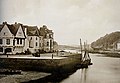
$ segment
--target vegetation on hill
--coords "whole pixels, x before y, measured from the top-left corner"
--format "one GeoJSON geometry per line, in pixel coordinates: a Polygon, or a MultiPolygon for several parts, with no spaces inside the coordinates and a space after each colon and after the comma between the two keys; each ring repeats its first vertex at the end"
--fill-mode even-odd
{"type": "Polygon", "coordinates": [[[59,45],[58,48],[59,46],[59,50],[63,50],[67,49],[71,50],[80,49],[80,46],[79,45],[77,46],[63,45],[59,45]]]}
{"type": "Polygon", "coordinates": [[[113,32],[109,34],[107,34],[103,37],[101,37],[97,40],[91,43],[91,47],[94,48],[112,48],[115,42],[116,43],[120,38],[120,32],[118,30],[117,32],[113,32]]]}

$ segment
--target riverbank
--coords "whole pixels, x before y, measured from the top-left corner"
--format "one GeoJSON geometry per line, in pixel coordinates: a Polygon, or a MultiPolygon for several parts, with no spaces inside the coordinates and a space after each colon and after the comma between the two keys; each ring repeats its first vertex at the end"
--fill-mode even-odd
{"type": "Polygon", "coordinates": [[[103,54],[105,56],[112,57],[116,57],[120,58],[120,52],[112,51],[89,51],[89,53],[98,54],[103,54]]]}
{"type": "Polygon", "coordinates": [[[31,71],[22,71],[22,73],[20,74],[11,75],[7,75],[1,74],[0,77],[0,83],[16,83],[27,82],[31,80],[35,80],[43,78],[52,74],[48,73],[38,72],[33,71],[35,72],[31,71]]]}
{"type": "Polygon", "coordinates": [[[22,55],[22,57],[18,56],[7,56],[9,57],[4,56],[0,57],[0,68],[7,68],[20,70],[31,71],[47,72],[52,73],[57,72],[61,73],[62,72],[69,72],[73,70],[77,64],[80,64],[81,60],[81,56],[80,54],[76,54],[66,53],[66,54],[59,56],[57,56],[51,57],[51,54],[48,56],[35,57],[31,56],[32,57],[28,56],[26,57],[22,55]]]}

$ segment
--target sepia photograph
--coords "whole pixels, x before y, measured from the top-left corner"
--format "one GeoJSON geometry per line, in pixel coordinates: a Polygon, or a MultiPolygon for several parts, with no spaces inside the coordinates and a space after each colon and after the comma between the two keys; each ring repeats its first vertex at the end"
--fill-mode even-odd
{"type": "Polygon", "coordinates": [[[0,83],[120,83],[120,0],[0,0],[0,83]]]}

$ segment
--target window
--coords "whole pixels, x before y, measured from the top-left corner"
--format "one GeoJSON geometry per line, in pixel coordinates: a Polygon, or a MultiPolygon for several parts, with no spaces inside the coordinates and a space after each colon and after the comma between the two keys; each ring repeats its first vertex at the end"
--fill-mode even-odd
{"type": "Polygon", "coordinates": [[[47,42],[47,46],[49,46],[49,42],[47,42]]]}
{"type": "Polygon", "coordinates": [[[6,39],[6,44],[9,45],[10,43],[10,39],[6,39]]]}
{"type": "Polygon", "coordinates": [[[36,39],[37,41],[37,36],[36,39]]]}
{"type": "Polygon", "coordinates": [[[49,35],[50,38],[52,38],[52,35],[49,35]]]}
{"type": "Polygon", "coordinates": [[[41,47],[41,43],[39,43],[40,48],[41,47]]]}
{"type": "Polygon", "coordinates": [[[13,41],[13,45],[15,45],[15,38],[13,41]]]}
{"type": "Polygon", "coordinates": [[[1,38],[0,40],[0,44],[4,43],[3,42],[1,38]]]}
{"type": "Polygon", "coordinates": [[[19,44],[19,39],[17,39],[17,44],[19,44]]]}
{"type": "Polygon", "coordinates": [[[22,44],[22,39],[20,39],[20,44],[22,44]]]}
{"type": "Polygon", "coordinates": [[[6,48],[5,50],[6,54],[8,52],[12,52],[12,49],[10,48],[6,48]]]}
{"type": "Polygon", "coordinates": [[[37,47],[37,43],[36,41],[36,45],[37,47]]]}
{"type": "Polygon", "coordinates": [[[0,47],[0,52],[3,52],[3,49],[4,48],[0,47]]]}
{"type": "Polygon", "coordinates": [[[50,47],[52,47],[52,40],[50,40],[50,47]]]}

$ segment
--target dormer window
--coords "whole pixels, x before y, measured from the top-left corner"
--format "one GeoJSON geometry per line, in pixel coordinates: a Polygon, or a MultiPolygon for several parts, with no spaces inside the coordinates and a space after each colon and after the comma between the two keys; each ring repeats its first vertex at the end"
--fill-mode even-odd
{"type": "Polygon", "coordinates": [[[20,32],[18,32],[21,37],[22,33],[20,32]]]}

